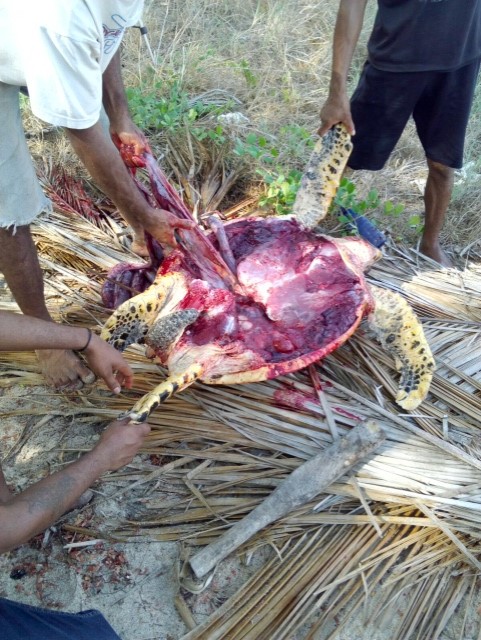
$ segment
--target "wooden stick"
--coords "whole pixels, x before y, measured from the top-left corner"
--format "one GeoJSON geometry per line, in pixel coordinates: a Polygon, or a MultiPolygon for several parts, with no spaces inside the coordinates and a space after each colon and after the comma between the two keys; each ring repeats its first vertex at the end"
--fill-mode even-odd
{"type": "Polygon", "coordinates": [[[384,440],[385,435],[376,422],[368,420],[355,427],[345,436],[339,439],[332,445],[310,460],[300,466],[287,477],[272,494],[245,517],[217,540],[192,557],[189,562],[194,573],[199,579],[205,575],[223,559],[264,527],[314,498],[359,461],[374,450],[384,440]]]}

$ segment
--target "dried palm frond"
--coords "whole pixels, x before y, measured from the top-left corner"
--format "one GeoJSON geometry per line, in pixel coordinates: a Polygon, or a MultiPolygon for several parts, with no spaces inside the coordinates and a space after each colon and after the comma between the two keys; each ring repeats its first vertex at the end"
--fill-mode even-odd
{"type": "MultiPolygon", "coordinates": [[[[424,328],[438,365],[429,397],[414,414],[400,415],[394,401],[397,378],[393,362],[364,327],[349,342],[316,367],[323,394],[316,390],[309,370],[262,383],[225,387],[196,385],[156,410],[149,419],[153,426],[144,451],[165,460],[161,467],[144,460],[132,470],[113,473],[104,482],[116,482],[125,498],[132,490],[145,490],[143,500],[135,502],[139,516],[119,524],[109,535],[118,540],[183,540],[192,547],[209,543],[258,505],[293,470],[331,443],[335,434],[343,435],[362,420],[375,419],[386,433],[386,443],[356,467],[355,476],[341,477],[322,495],[262,531],[240,549],[242,555],[267,544],[277,552],[230,600],[185,638],[289,638],[308,621],[313,625],[306,638],[322,638],[358,618],[391,626],[393,639],[438,638],[464,595],[471,603],[479,564],[479,539],[481,535],[481,470],[479,420],[481,414],[480,287],[476,269],[459,272],[422,270],[407,251],[394,248],[369,274],[376,283],[402,292],[423,318],[424,328]],[[402,598],[409,615],[393,619],[392,604],[402,598]],[[162,491],[163,482],[176,491],[166,499],[162,491]]],[[[121,244],[114,225],[97,223],[59,210],[33,227],[46,278],[48,303],[57,318],[74,324],[101,325],[110,313],[101,306],[100,288],[108,269],[121,260],[133,258],[121,244]]],[[[80,392],[61,412],[81,420],[110,420],[129,408],[165,374],[161,368],[144,358],[141,348],[132,347],[125,353],[135,372],[135,388],[113,398],[99,386],[80,392]]],[[[4,353],[0,355],[0,385],[42,383],[32,354],[4,353]]],[[[38,404],[33,413],[47,416],[52,407],[38,404]]],[[[0,308],[13,308],[5,292],[0,308]]]]}
{"type": "Polygon", "coordinates": [[[233,142],[228,139],[222,144],[209,143],[196,137],[186,128],[176,132],[175,136],[167,138],[168,152],[165,156],[165,160],[174,174],[176,180],[182,188],[185,200],[194,211],[198,211],[200,215],[217,210],[224,198],[232,188],[243,172],[243,163],[239,160],[236,164],[232,162],[231,149],[233,142]]]}

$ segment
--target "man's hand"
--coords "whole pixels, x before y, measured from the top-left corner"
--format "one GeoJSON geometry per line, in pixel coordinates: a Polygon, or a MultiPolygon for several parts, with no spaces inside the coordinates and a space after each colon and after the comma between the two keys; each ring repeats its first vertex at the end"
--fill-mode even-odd
{"type": "Polygon", "coordinates": [[[110,390],[116,394],[120,393],[122,385],[130,389],[132,383],[133,374],[130,367],[122,355],[114,348],[95,334],[93,334],[88,348],[84,352],[88,365],[95,375],[103,379],[110,390]]]}
{"type": "MultiPolygon", "coordinates": [[[[175,230],[180,229],[193,229],[194,222],[182,219],[164,209],[152,209],[148,224],[143,224],[143,229],[133,225],[134,235],[134,242],[132,246],[132,250],[142,256],[148,256],[148,251],[145,244],[142,231],[148,231],[160,244],[176,248],[178,244],[175,237],[175,230]]],[[[131,120],[124,120],[120,131],[116,131],[111,127],[111,134],[112,140],[120,152],[123,162],[132,169],[146,166],[145,153],[152,153],[146,138],[142,131],[135,126],[131,120]]]]}
{"type": "Polygon", "coordinates": [[[335,125],[342,122],[346,127],[351,136],[355,135],[355,128],[351,113],[349,100],[346,94],[335,98],[329,97],[323,106],[320,112],[321,125],[318,130],[318,134],[322,136],[335,125]]]}
{"type": "Polygon", "coordinates": [[[110,134],[113,142],[118,149],[122,151],[122,158],[125,164],[130,168],[137,168],[146,166],[144,155],[146,153],[151,153],[151,149],[143,132],[130,120],[124,122],[123,126],[119,129],[114,129],[111,125],[110,130],[110,134]]]}
{"type": "Polygon", "coordinates": [[[112,422],[102,435],[93,449],[55,473],[43,478],[20,493],[12,495],[8,493],[0,467],[0,554],[13,549],[54,523],[60,516],[73,507],[80,496],[105,472],[118,469],[130,463],[139,450],[151,428],[148,423],[129,425],[126,420],[112,422]]]}
{"type": "Polygon", "coordinates": [[[103,433],[95,447],[91,452],[91,455],[98,459],[105,471],[114,471],[130,463],[141,447],[145,438],[151,430],[151,426],[149,423],[135,424],[130,424],[128,419],[112,422],[103,433]]]}
{"type": "Polygon", "coordinates": [[[178,245],[175,235],[177,229],[183,229],[188,230],[192,229],[195,225],[193,221],[182,219],[167,211],[162,209],[152,209],[152,214],[148,223],[144,225],[144,229],[150,233],[160,244],[176,248],[178,245]]]}

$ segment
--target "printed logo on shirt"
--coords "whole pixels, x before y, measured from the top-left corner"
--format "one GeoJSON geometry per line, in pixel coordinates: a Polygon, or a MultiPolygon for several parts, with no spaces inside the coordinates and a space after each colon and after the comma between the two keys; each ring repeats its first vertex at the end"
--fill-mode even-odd
{"type": "Polygon", "coordinates": [[[109,54],[117,45],[119,40],[122,38],[125,27],[126,20],[119,14],[114,14],[111,16],[112,22],[117,26],[110,28],[103,22],[104,46],[104,54],[109,54]]]}

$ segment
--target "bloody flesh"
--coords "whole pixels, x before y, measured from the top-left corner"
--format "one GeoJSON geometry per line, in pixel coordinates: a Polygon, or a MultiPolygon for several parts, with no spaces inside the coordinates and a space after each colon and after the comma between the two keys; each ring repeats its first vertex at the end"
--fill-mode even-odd
{"type": "Polygon", "coordinates": [[[307,230],[301,229],[295,221],[274,219],[246,219],[226,225],[226,233],[235,258],[239,283],[238,291],[217,289],[201,278],[197,265],[177,251],[164,260],[159,269],[160,276],[179,270],[184,272],[189,283],[188,291],[180,304],[179,309],[196,309],[200,314],[184,333],[181,342],[183,347],[189,345],[236,345],[238,350],[249,350],[257,355],[255,364],[287,362],[336,344],[360,319],[359,312],[366,300],[366,291],[359,277],[347,267],[334,243],[307,230]]]}
{"type": "MultiPolygon", "coordinates": [[[[322,348],[344,334],[356,321],[356,310],[365,298],[365,289],[357,276],[347,268],[336,246],[326,238],[315,236],[312,232],[300,228],[295,220],[263,219],[244,219],[225,226],[227,236],[236,264],[241,293],[235,293],[235,306],[229,310],[235,315],[230,325],[237,325],[237,331],[230,336],[240,341],[248,348],[260,355],[265,362],[282,362],[322,348]]],[[[208,335],[202,328],[202,316],[192,327],[192,341],[197,344],[199,339],[206,343],[219,338],[218,325],[211,328],[216,335],[208,335]]]]}

